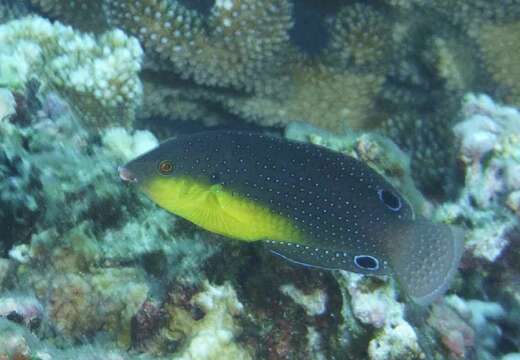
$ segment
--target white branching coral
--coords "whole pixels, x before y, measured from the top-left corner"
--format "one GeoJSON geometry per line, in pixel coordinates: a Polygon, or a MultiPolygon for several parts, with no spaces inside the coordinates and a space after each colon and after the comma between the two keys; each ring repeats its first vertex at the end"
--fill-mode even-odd
{"type": "Polygon", "coordinates": [[[97,38],[91,35],[80,33],[67,26],[37,17],[28,17],[10,22],[0,27],[0,83],[12,89],[23,89],[28,81],[34,78],[40,81],[43,86],[55,90],[67,99],[87,126],[96,127],[104,127],[112,123],[129,126],[135,115],[135,111],[141,100],[142,94],[142,86],[138,77],[143,53],[137,39],[129,37],[119,30],[110,31],[97,38]]]}

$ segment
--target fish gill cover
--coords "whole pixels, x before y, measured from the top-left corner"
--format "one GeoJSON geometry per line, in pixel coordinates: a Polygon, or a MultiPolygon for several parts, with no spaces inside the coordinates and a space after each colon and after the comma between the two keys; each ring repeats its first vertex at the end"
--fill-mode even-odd
{"type": "MultiPolygon", "coordinates": [[[[317,1],[261,0],[163,0],[119,1],[1,0],[0,5],[0,319],[0,357],[22,359],[92,359],[172,358],[181,359],[331,359],[514,358],[519,356],[520,284],[518,242],[520,191],[520,87],[520,0],[443,0],[317,1]],[[254,244],[239,243],[202,230],[160,208],[118,178],[117,168],[172,136],[218,128],[254,131],[311,143],[358,159],[384,177],[421,217],[465,228],[465,254],[448,294],[428,307],[416,308],[392,277],[370,277],[343,271],[326,271],[294,266],[254,244]]],[[[399,258],[401,266],[421,255],[417,252],[399,258]]],[[[373,267],[373,258],[356,258],[362,266],[373,267]]]]}

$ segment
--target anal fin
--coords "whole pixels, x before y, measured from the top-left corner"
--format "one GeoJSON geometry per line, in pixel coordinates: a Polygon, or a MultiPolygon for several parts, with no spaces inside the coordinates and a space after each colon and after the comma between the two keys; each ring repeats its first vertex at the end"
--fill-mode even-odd
{"type": "Polygon", "coordinates": [[[265,247],[272,253],[298,265],[329,270],[338,269],[342,269],[346,270],[348,268],[347,263],[350,259],[349,255],[345,253],[302,244],[287,242],[264,240],[263,242],[265,247]]]}

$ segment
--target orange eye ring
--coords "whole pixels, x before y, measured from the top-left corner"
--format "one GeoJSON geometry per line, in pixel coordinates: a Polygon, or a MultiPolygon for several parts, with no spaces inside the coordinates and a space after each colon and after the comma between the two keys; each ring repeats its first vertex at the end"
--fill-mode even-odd
{"type": "Polygon", "coordinates": [[[170,174],[171,173],[173,169],[173,165],[171,161],[169,160],[164,160],[160,162],[158,168],[160,173],[164,175],[170,174]]]}

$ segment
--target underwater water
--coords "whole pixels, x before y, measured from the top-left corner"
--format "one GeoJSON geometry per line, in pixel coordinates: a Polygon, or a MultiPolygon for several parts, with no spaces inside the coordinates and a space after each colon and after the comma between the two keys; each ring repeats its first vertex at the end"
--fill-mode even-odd
{"type": "Polygon", "coordinates": [[[180,359],[191,360],[254,359],[338,360],[349,359],[520,359],[520,0],[348,0],[73,0],[0,0],[0,359],[180,359]]]}

